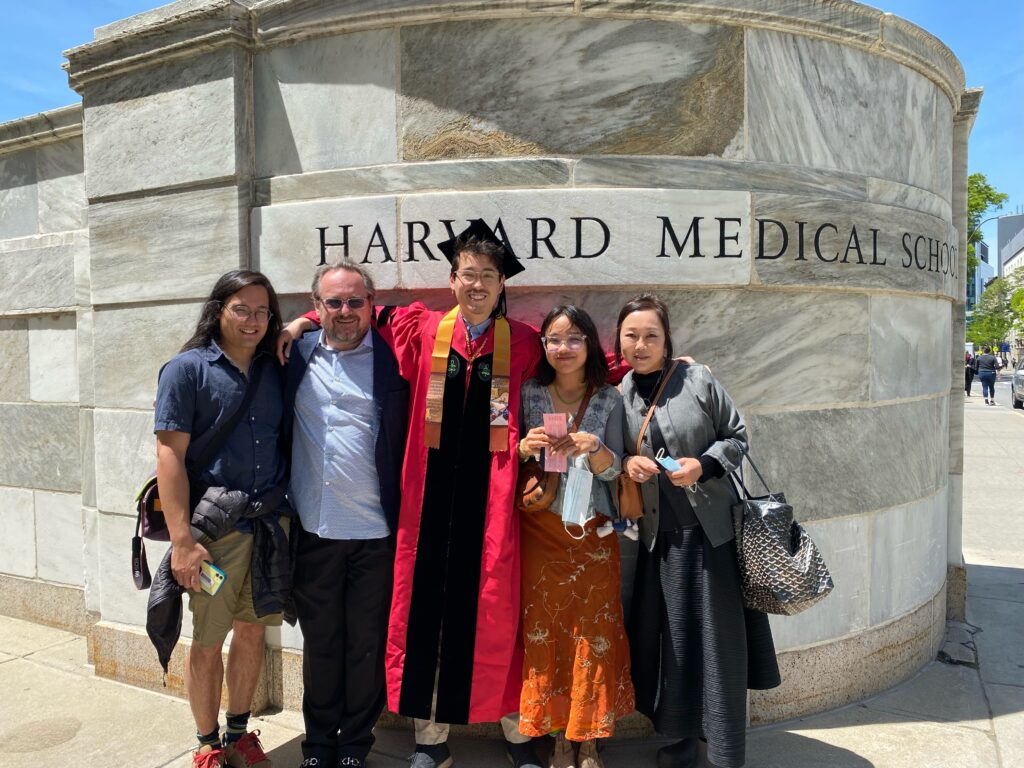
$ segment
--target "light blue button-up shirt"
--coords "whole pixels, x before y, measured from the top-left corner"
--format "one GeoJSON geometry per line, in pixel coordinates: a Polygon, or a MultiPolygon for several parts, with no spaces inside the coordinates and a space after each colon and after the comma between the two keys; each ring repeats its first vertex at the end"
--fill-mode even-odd
{"type": "Polygon", "coordinates": [[[334,350],[325,344],[322,333],[296,394],[290,492],[304,530],[327,539],[373,539],[387,537],[390,532],[381,504],[379,480],[375,460],[375,443],[379,428],[379,419],[373,395],[373,335],[368,332],[359,346],[349,351],[334,350]]]}
{"type": "Polygon", "coordinates": [[[471,341],[474,341],[484,334],[491,324],[491,318],[489,317],[477,325],[471,325],[463,318],[465,326],[469,333],[471,341]]]}

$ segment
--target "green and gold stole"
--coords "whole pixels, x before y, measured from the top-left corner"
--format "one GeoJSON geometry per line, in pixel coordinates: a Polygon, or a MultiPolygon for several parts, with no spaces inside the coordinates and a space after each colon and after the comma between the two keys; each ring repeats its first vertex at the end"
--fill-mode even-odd
{"type": "MultiPolygon", "coordinates": [[[[499,452],[508,450],[509,389],[511,357],[509,323],[502,315],[494,318],[494,338],[493,369],[491,378],[489,451],[499,452]]],[[[441,426],[443,415],[444,391],[449,357],[459,308],[455,306],[440,322],[433,349],[426,404],[424,440],[427,448],[440,448],[441,426]]],[[[470,359],[469,364],[470,369],[474,360],[470,359]]]]}

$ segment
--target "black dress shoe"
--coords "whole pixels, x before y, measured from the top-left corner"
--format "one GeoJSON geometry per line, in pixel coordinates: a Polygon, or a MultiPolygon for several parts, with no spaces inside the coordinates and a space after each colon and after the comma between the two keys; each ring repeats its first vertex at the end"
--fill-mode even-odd
{"type": "Polygon", "coordinates": [[[694,768],[698,763],[699,756],[698,751],[698,738],[690,737],[673,744],[663,747],[658,750],[656,757],[657,768],[694,768]]]}
{"type": "Polygon", "coordinates": [[[533,746],[532,742],[518,743],[513,743],[506,740],[506,753],[514,768],[541,768],[541,762],[533,746]]]}

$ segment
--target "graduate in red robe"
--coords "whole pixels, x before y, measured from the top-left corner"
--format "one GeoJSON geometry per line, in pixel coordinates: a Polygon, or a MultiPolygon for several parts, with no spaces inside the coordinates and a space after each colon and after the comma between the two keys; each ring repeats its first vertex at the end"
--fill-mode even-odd
{"type": "MultiPolygon", "coordinates": [[[[402,374],[411,384],[410,425],[402,482],[402,499],[397,534],[395,576],[386,654],[388,709],[417,719],[417,750],[411,765],[442,768],[451,764],[445,724],[494,721],[518,710],[521,685],[519,523],[513,499],[517,472],[518,420],[521,384],[534,374],[542,352],[536,330],[526,324],[504,318],[504,280],[524,270],[512,250],[480,219],[459,236],[438,246],[453,265],[449,283],[459,304],[449,312],[432,311],[421,305],[378,308],[377,327],[394,351],[402,374]]],[[[526,738],[517,738],[505,722],[506,736],[522,745],[526,738]]]]}

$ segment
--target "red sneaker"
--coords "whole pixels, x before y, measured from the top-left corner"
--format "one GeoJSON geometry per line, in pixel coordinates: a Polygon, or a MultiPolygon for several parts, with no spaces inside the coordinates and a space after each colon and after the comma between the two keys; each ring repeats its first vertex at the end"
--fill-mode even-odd
{"type": "Polygon", "coordinates": [[[272,763],[266,755],[258,738],[260,731],[256,730],[247,734],[237,741],[224,747],[226,765],[232,768],[272,768],[272,763]]]}
{"type": "Polygon", "coordinates": [[[209,745],[203,745],[197,751],[193,753],[193,768],[222,768],[225,764],[225,750],[213,747],[209,745]]]}

